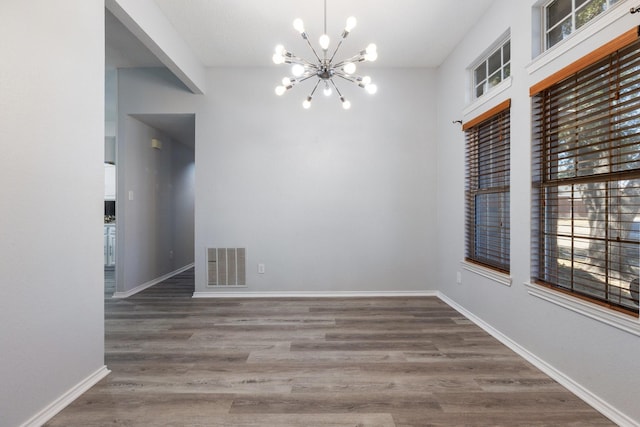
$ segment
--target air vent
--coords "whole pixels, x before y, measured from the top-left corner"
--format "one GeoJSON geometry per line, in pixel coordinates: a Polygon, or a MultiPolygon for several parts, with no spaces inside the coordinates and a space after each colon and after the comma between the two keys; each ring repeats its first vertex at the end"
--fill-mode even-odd
{"type": "Polygon", "coordinates": [[[246,286],[246,248],[207,248],[208,282],[208,286],[246,286]]]}

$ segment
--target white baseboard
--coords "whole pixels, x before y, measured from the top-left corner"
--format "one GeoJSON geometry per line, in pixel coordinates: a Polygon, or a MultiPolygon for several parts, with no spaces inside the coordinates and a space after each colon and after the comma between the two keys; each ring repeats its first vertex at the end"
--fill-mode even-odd
{"type": "Polygon", "coordinates": [[[295,291],[273,292],[246,292],[203,291],[194,293],[192,298],[358,298],[381,297],[407,297],[412,296],[417,297],[438,296],[438,291],[317,291],[305,292],[295,291]]]}
{"type": "Polygon", "coordinates": [[[192,263],[185,266],[150,281],[140,285],[128,291],[124,292],[120,292],[116,291],[113,295],[112,298],[120,299],[129,297],[144,290],[185,271],[193,267],[195,263],[192,263]]]}
{"type": "Polygon", "coordinates": [[[578,397],[615,423],[622,427],[629,427],[638,426],[638,422],[632,419],[568,376],[523,347],[482,320],[440,292],[438,292],[438,297],[443,301],[466,317],[492,336],[505,345],[553,379],[566,388],[578,397]]]}
{"type": "Polygon", "coordinates": [[[97,383],[105,377],[111,372],[106,366],[103,366],[73,387],[27,421],[20,426],[23,427],[38,427],[49,421],[57,414],[97,383]]]}

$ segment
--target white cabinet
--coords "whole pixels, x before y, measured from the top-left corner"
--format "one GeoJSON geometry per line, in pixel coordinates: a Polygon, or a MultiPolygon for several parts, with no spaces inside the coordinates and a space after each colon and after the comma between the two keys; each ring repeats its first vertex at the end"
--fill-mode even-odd
{"type": "Polygon", "coordinates": [[[104,263],[105,267],[114,267],[116,260],[116,228],[115,224],[104,224],[104,263]]]}

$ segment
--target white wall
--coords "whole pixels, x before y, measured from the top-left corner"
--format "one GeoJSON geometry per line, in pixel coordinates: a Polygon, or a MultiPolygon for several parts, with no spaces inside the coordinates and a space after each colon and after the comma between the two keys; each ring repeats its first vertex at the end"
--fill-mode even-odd
{"type": "MultiPolygon", "coordinates": [[[[598,46],[638,24],[634,16],[625,16],[581,43],[576,43],[583,36],[575,37],[571,49],[560,57],[530,74],[525,67],[531,63],[532,1],[498,0],[438,70],[439,92],[437,101],[439,110],[438,151],[438,246],[439,283],[444,294],[587,390],[631,419],[640,420],[640,408],[637,403],[640,380],[638,360],[640,341],[638,337],[529,295],[524,284],[530,279],[531,132],[529,86],[580,57],[598,46]],[[508,287],[462,269],[460,261],[464,259],[464,135],[459,126],[446,124],[455,119],[469,120],[507,98],[512,98],[511,117],[511,267],[512,286],[508,287]],[[465,115],[463,111],[467,106],[468,77],[465,70],[502,34],[511,28],[512,84],[509,89],[465,115]],[[456,284],[456,272],[462,272],[462,284],[456,284]]],[[[628,12],[629,6],[621,3],[620,7],[628,12]]]]}
{"type": "Polygon", "coordinates": [[[355,86],[340,85],[354,106],[345,112],[336,97],[328,99],[319,94],[308,112],[300,106],[312,86],[296,87],[280,99],[272,90],[284,71],[275,67],[267,70],[216,70],[209,73],[211,88],[215,82],[225,82],[211,92],[211,101],[203,109],[198,128],[197,162],[196,289],[205,292],[205,247],[248,247],[248,292],[293,291],[391,291],[435,289],[436,285],[430,278],[435,266],[431,259],[436,250],[430,242],[435,234],[435,211],[432,203],[435,197],[434,151],[435,109],[434,73],[426,70],[369,70],[381,89],[373,98],[355,86]],[[266,264],[266,275],[256,275],[258,262],[266,264]]]}
{"type": "Polygon", "coordinates": [[[317,96],[311,111],[302,110],[301,103],[312,87],[298,87],[280,99],[272,90],[282,76],[282,69],[263,68],[209,70],[207,86],[212,90],[205,96],[191,95],[158,71],[122,70],[119,75],[121,109],[154,113],[196,112],[196,291],[206,291],[205,247],[246,247],[248,251],[248,287],[232,291],[260,292],[295,291],[411,291],[434,290],[435,252],[435,143],[435,72],[428,70],[369,70],[381,90],[372,98],[360,89],[343,84],[344,92],[354,105],[350,111],[343,111],[337,98],[325,99],[317,96]],[[266,275],[257,275],[257,262],[266,264],[266,275]]]}
{"type": "Polygon", "coordinates": [[[0,284],[2,291],[0,302],[0,424],[8,426],[20,425],[82,381],[103,367],[103,281],[102,258],[104,117],[104,3],[100,1],[73,0],[54,2],[43,1],[0,1],[0,129],[0,172],[2,211],[0,218],[0,284]]]}
{"type": "Polygon", "coordinates": [[[173,220],[171,226],[171,231],[173,238],[173,265],[174,269],[194,263],[194,241],[195,219],[195,165],[194,150],[181,144],[174,144],[171,156],[171,173],[172,197],[170,202],[173,212],[173,220]]]}
{"type": "Polygon", "coordinates": [[[174,217],[172,225],[173,243],[173,263],[175,268],[194,263],[195,227],[195,164],[194,151],[180,144],[172,153],[172,182],[173,188],[171,204],[173,205],[174,217]]]}
{"type": "Polygon", "coordinates": [[[194,153],[192,149],[171,139],[168,135],[143,123],[119,111],[118,128],[118,200],[117,211],[118,255],[116,267],[118,293],[124,293],[144,285],[193,262],[194,233],[193,229],[194,215],[194,153]],[[160,150],[152,147],[151,138],[159,139],[163,145],[160,150]],[[131,192],[133,200],[129,198],[131,192]]]}
{"type": "MultiPolygon", "coordinates": [[[[105,137],[110,137],[115,138],[117,133],[117,70],[107,68],[105,71],[105,137]]],[[[115,147],[109,148],[115,151],[115,147]]],[[[115,157],[115,152],[112,156],[115,157]]]]}

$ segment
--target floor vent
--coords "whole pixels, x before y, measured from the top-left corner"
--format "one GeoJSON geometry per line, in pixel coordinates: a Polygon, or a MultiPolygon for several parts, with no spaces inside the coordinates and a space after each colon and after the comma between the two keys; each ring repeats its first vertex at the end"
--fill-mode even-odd
{"type": "Polygon", "coordinates": [[[246,248],[207,248],[208,282],[208,286],[246,286],[246,248]]]}

